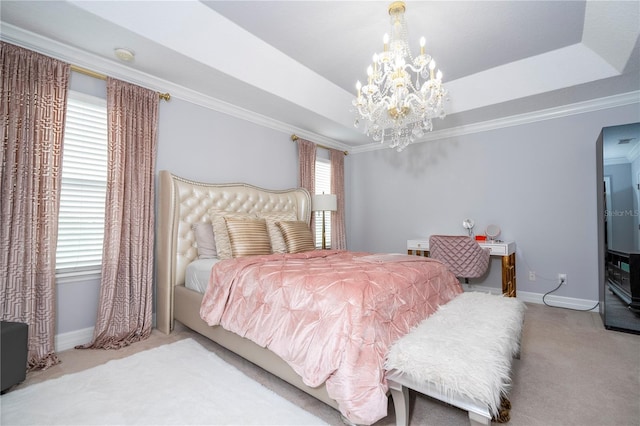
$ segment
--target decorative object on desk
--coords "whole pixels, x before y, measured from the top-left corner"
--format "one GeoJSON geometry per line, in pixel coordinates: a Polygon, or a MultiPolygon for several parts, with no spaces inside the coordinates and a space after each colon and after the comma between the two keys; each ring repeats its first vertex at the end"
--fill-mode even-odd
{"type": "Polygon", "coordinates": [[[482,242],[486,241],[487,238],[486,235],[476,235],[475,238],[476,241],[480,241],[482,242]]]}
{"type": "Polygon", "coordinates": [[[465,219],[462,224],[464,228],[468,230],[468,234],[469,236],[473,236],[473,228],[475,224],[474,220],[470,219],[465,219]]]}
{"type": "Polygon", "coordinates": [[[486,236],[488,237],[490,241],[495,241],[500,234],[501,230],[498,225],[490,224],[492,225],[488,225],[485,231],[486,236]]]}
{"type": "Polygon", "coordinates": [[[388,8],[391,24],[391,35],[385,34],[383,38],[383,52],[373,54],[373,63],[367,69],[367,83],[363,86],[359,80],[356,84],[357,96],[352,102],[357,115],[354,125],[358,128],[362,119],[365,124],[364,132],[375,141],[381,143],[390,142],[390,148],[394,148],[399,152],[412,142],[432,130],[432,118],[445,118],[444,103],[448,99],[447,91],[442,84],[442,74],[440,70],[435,71],[436,64],[432,57],[425,53],[425,37],[420,38],[420,54],[415,57],[410,52],[404,15],[406,7],[403,1],[394,1],[388,8]]]}
{"type": "Polygon", "coordinates": [[[322,250],[326,249],[326,232],[325,211],[337,211],[337,195],[333,194],[322,194],[317,194],[313,195],[312,200],[312,209],[314,212],[318,211],[322,211],[322,250]]]}

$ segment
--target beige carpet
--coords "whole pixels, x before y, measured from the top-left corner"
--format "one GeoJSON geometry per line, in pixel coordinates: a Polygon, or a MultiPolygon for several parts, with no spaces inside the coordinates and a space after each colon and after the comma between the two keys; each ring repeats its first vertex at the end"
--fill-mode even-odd
{"type": "MultiPolygon", "coordinates": [[[[586,426],[640,426],[640,335],[605,330],[598,314],[589,312],[579,312],[530,304],[526,313],[521,360],[514,360],[511,420],[507,425],[518,426],[563,426],[567,425],[586,426]]],[[[63,362],[43,372],[30,373],[26,382],[18,387],[81,370],[121,357],[170,342],[191,337],[229,363],[272,390],[330,424],[341,425],[340,415],[334,410],[184,327],[179,327],[169,336],[155,331],[148,340],[117,351],[91,350],[69,350],[59,354],[63,362]]],[[[469,424],[465,412],[419,395],[411,394],[411,425],[456,426],[469,424]]],[[[388,416],[375,425],[395,425],[395,418],[391,402],[388,416]]]]}
{"type": "Polygon", "coordinates": [[[81,426],[106,424],[152,426],[220,424],[311,426],[327,425],[322,420],[253,380],[192,339],[188,338],[150,349],[88,369],[31,385],[0,396],[0,423],[4,425],[32,425],[81,426]]]}

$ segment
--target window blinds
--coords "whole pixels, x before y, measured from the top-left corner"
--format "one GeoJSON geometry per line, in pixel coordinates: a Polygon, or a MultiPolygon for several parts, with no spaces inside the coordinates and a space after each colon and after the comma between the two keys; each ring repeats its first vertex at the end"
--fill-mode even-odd
{"type": "Polygon", "coordinates": [[[58,239],[56,257],[56,272],[58,276],[80,275],[100,273],[103,241],[107,174],[107,121],[106,100],[76,92],[69,91],[63,149],[61,195],[58,228],[58,239]]]}

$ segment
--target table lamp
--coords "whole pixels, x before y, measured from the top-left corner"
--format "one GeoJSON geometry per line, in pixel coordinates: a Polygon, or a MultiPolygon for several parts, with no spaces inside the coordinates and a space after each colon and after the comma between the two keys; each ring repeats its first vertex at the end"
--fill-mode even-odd
{"type": "Polygon", "coordinates": [[[326,249],[325,218],[325,211],[337,211],[337,195],[333,194],[326,194],[316,194],[312,196],[312,211],[322,211],[322,250],[326,249]]]}

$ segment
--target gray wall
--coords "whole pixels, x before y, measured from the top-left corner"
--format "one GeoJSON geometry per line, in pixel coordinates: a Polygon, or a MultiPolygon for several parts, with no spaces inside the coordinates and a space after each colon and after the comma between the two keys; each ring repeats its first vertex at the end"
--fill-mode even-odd
{"type": "MultiPolygon", "coordinates": [[[[428,236],[432,233],[463,233],[462,220],[468,217],[475,219],[477,234],[492,222],[503,228],[501,238],[517,240],[518,290],[541,294],[555,287],[557,273],[568,273],[568,284],[557,294],[597,301],[597,271],[595,142],[602,127],[638,121],[638,108],[634,105],[409,146],[402,154],[388,149],[351,155],[345,158],[348,249],[381,252],[406,252],[406,239],[428,236]],[[528,270],[537,271],[537,282],[528,281],[528,270]]],[[[182,177],[207,182],[245,182],[272,189],[297,187],[297,149],[289,134],[269,129],[178,99],[160,103],[157,170],[166,169],[182,177]]],[[[98,282],[75,282],[58,285],[58,334],[92,327],[95,323],[99,286],[98,282]]],[[[104,90],[104,82],[73,74],[72,88],[95,94],[104,90]]],[[[499,260],[493,260],[489,275],[477,284],[499,288],[501,279],[499,260]]]]}
{"type": "MultiPolygon", "coordinates": [[[[476,233],[481,233],[488,224],[498,224],[502,230],[501,239],[517,241],[517,286],[519,291],[542,294],[556,287],[558,273],[567,273],[567,285],[558,290],[555,295],[592,301],[598,300],[596,181],[596,140],[603,127],[638,121],[638,105],[631,105],[511,127],[409,146],[402,154],[389,150],[375,151],[349,156],[348,220],[347,227],[350,249],[383,252],[406,252],[406,240],[436,233],[463,234],[462,219],[471,218],[476,221],[476,233]],[[536,281],[529,281],[528,271],[536,271],[536,281]]],[[[487,278],[474,283],[484,286],[500,288],[501,279],[499,259],[494,259],[487,278]]]]}
{"type": "Polygon", "coordinates": [[[297,147],[290,139],[291,135],[269,129],[178,99],[173,99],[169,102],[161,102],[160,107],[157,170],[166,169],[179,176],[197,181],[227,183],[236,182],[244,182],[270,189],[296,188],[298,172],[297,147]]]}

